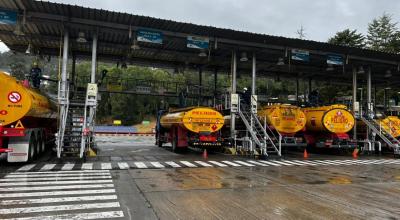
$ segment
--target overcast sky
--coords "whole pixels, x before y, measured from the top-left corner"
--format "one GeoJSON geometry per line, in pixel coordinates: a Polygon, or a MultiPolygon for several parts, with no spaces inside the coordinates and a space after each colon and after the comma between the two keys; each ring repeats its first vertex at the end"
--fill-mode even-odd
{"type": "MultiPolygon", "coordinates": [[[[288,37],[297,37],[296,31],[303,25],[307,40],[325,41],[338,31],[347,28],[356,29],[365,34],[367,30],[367,25],[372,19],[381,15],[385,12],[392,15],[395,22],[400,21],[400,0],[84,0],[50,0],[53,2],[63,3],[95,8],[148,16],[172,20],[232,29],[288,37]]],[[[4,45],[0,45],[0,50],[4,51],[4,45]]]]}

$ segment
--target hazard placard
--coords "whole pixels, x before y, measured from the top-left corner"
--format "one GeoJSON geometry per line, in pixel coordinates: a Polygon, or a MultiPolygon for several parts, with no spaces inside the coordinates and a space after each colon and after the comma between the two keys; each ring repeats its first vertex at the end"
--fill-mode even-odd
{"type": "Polygon", "coordinates": [[[17,123],[15,126],[15,128],[24,128],[24,127],[21,121],[19,119],[17,123]]]}
{"type": "Polygon", "coordinates": [[[14,92],[10,92],[8,95],[8,98],[9,102],[13,103],[17,103],[21,101],[22,97],[20,93],[13,91],[14,92]]]}

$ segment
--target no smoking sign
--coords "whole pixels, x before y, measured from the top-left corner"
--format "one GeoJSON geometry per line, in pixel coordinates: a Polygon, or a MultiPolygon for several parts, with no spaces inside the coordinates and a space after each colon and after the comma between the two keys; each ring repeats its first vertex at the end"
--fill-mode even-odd
{"type": "Polygon", "coordinates": [[[20,93],[13,91],[15,92],[10,92],[8,95],[8,100],[12,103],[17,103],[21,101],[22,95],[21,97],[20,93]]]}

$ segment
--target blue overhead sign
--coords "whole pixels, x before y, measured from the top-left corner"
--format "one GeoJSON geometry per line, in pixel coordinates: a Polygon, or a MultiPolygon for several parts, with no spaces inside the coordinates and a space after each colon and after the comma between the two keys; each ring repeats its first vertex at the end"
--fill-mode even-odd
{"type": "Polygon", "coordinates": [[[209,38],[205,37],[192,36],[188,36],[187,39],[187,46],[188,48],[201,49],[208,49],[209,47],[209,38]]]}
{"type": "Polygon", "coordinates": [[[292,49],[291,52],[291,59],[294,60],[302,61],[307,62],[309,61],[309,51],[296,49],[292,49]]]}
{"type": "Polygon", "coordinates": [[[150,43],[162,44],[163,42],[163,36],[162,32],[154,31],[153,30],[139,29],[137,32],[137,41],[145,42],[150,43]]]}
{"type": "Polygon", "coordinates": [[[0,24],[13,25],[15,25],[17,22],[17,12],[13,11],[4,10],[0,9],[0,24]]]}
{"type": "Polygon", "coordinates": [[[336,65],[343,65],[343,57],[341,55],[337,54],[328,54],[327,57],[327,64],[336,65]]]}

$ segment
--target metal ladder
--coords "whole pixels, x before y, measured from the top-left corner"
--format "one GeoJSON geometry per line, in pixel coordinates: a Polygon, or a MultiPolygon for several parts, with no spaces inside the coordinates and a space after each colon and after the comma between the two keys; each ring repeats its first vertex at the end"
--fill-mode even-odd
{"type": "Polygon", "coordinates": [[[394,155],[400,155],[400,141],[398,140],[390,134],[390,133],[383,130],[382,129],[381,124],[369,116],[366,117],[362,116],[361,115],[361,120],[374,132],[391,148],[393,148],[394,152],[394,155]]]}
{"type": "MultiPolygon", "coordinates": [[[[274,135],[272,131],[268,130],[268,127],[267,131],[259,120],[255,112],[254,113],[250,106],[248,109],[239,101],[238,113],[251,137],[251,138],[257,146],[259,146],[262,155],[268,156],[273,153],[274,153],[281,157],[281,147],[278,148],[275,143],[271,138],[271,135],[274,135]]],[[[281,138],[278,139],[281,140],[281,138]]]]}

